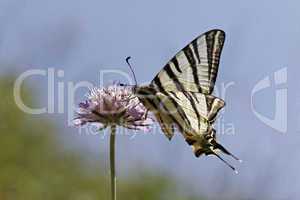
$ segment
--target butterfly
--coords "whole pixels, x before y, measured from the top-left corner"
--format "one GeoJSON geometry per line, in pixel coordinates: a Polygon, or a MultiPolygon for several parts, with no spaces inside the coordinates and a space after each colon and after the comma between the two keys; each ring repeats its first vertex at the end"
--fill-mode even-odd
{"type": "Polygon", "coordinates": [[[225,39],[225,32],[221,30],[215,29],[202,34],[191,42],[175,55],[154,78],[149,85],[143,86],[134,86],[134,93],[146,108],[154,114],[164,134],[171,140],[174,134],[176,127],[184,137],[187,144],[191,146],[196,157],[203,155],[215,155],[224,162],[231,168],[236,171],[235,168],[225,161],[219,154],[221,152],[231,156],[237,160],[241,161],[216,141],[216,130],[212,127],[217,117],[218,112],[225,106],[225,102],[221,99],[212,95],[217,76],[220,58],[225,39]]]}

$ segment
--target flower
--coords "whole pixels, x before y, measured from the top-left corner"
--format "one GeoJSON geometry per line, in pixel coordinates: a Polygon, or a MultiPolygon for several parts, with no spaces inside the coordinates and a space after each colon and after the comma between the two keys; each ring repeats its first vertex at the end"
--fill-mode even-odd
{"type": "Polygon", "coordinates": [[[80,126],[84,125],[88,123],[95,123],[100,125],[100,131],[110,125],[118,125],[130,129],[148,131],[150,126],[153,122],[153,120],[148,114],[147,110],[139,100],[133,93],[132,87],[126,86],[122,86],[118,84],[116,84],[106,87],[98,88],[94,88],[90,90],[86,101],[79,103],[79,107],[76,112],[77,117],[73,120],[74,126],[80,126]]]}

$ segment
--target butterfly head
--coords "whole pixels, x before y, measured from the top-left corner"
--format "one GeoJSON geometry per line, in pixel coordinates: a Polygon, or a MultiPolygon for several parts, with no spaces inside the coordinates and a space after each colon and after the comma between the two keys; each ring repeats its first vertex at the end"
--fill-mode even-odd
{"type": "Polygon", "coordinates": [[[134,94],[135,92],[136,94],[137,86],[138,85],[132,85],[121,83],[117,84],[122,87],[131,87],[134,94]]]}
{"type": "Polygon", "coordinates": [[[137,86],[135,87],[134,88],[134,92],[138,97],[145,98],[151,98],[152,95],[154,98],[156,91],[153,87],[149,86],[137,86]]]}

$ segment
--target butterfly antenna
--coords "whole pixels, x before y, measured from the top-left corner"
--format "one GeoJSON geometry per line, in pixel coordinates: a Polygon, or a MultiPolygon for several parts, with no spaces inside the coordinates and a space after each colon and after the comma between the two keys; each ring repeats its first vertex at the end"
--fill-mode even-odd
{"type": "Polygon", "coordinates": [[[137,80],[133,69],[129,61],[131,58],[129,55],[126,59],[126,63],[127,63],[133,75],[135,82],[135,86],[137,86],[137,80]]]}
{"type": "Polygon", "coordinates": [[[216,153],[214,153],[212,154],[216,156],[229,167],[237,174],[238,174],[238,171],[231,165],[229,163],[216,153]]]}

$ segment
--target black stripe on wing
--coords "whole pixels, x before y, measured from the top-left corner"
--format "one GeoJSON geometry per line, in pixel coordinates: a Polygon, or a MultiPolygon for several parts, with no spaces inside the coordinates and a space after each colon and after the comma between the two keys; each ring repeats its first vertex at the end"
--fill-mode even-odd
{"type": "MultiPolygon", "coordinates": [[[[166,65],[165,69],[167,73],[167,74],[172,81],[173,79],[173,83],[177,86],[176,87],[179,91],[183,91],[183,93],[189,101],[198,119],[198,126],[200,129],[200,115],[196,106],[196,104],[192,96],[187,92],[185,92],[184,87],[180,81],[178,80],[169,64],[166,65]]],[[[187,121],[189,126],[191,123],[189,119],[185,113],[178,105],[175,99],[171,98],[170,99],[175,106],[176,109],[176,107],[178,108],[178,112],[180,115],[184,120],[182,121],[187,121]]],[[[160,91],[167,96],[169,96],[168,94],[163,87],[161,80],[160,81],[159,77],[155,77],[155,78],[153,81],[160,91]]],[[[195,99],[197,99],[196,97],[195,99]]]]}
{"type": "Polygon", "coordinates": [[[215,82],[217,77],[219,62],[221,54],[222,49],[224,44],[225,38],[225,33],[222,31],[213,31],[206,34],[207,52],[208,61],[209,69],[209,73],[210,89],[211,93],[213,91],[215,82]]]}
{"type": "MultiPolygon", "coordinates": [[[[188,125],[191,125],[191,123],[185,113],[178,105],[176,101],[168,95],[168,94],[164,89],[162,86],[162,84],[159,79],[160,78],[158,78],[154,80],[161,93],[162,93],[168,97],[171,102],[172,102],[173,106],[175,109],[177,108],[178,113],[182,120],[183,121],[188,123],[188,125]]],[[[163,101],[161,101],[161,105],[163,105],[164,109],[169,112],[169,114],[172,118],[173,120],[174,118],[174,117],[170,111],[166,107],[163,103],[163,101]]],[[[182,130],[183,128],[184,127],[181,127],[185,125],[179,124],[177,120],[175,120],[179,127],[180,125],[182,130]]]]}
{"type": "MultiPolygon", "coordinates": [[[[193,50],[194,50],[195,53],[195,48],[193,49],[190,45],[186,47],[183,50],[184,53],[190,65],[190,66],[192,69],[193,74],[194,82],[197,86],[198,90],[198,92],[202,92],[201,85],[199,81],[197,65],[197,63],[194,57],[193,50]]],[[[194,42],[196,45],[197,41],[193,41],[192,43],[194,47],[194,42]]],[[[198,52],[198,48],[196,48],[197,50],[198,52]]],[[[198,64],[200,64],[199,62],[198,64]]],[[[199,55],[198,56],[199,58],[199,55]]]]}
{"type": "Polygon", "coordinates": [[[182,71],[179,65],[178,61],[176,57],[173,57],[170,62],[172,62],[173,63],[175,67],[178,72],[182,73],[182,71]]]}
{"type": "Polygon", "coordinates": [[[215,83],[217,76],[219,61],[225,38],[225,33],[220,30],[212,30],[205,33],[198,37],[190,43],[175,55],[165,66],[158,74],[155,79],[151,83],[151,85],[156,86],[155,80],[157,80],[157,76],[162,83],[163,87],[167,91],[171,91],[176,89],[181,91],[200,92],[204,94],[211,94],[214,88],[215,83]]]}

